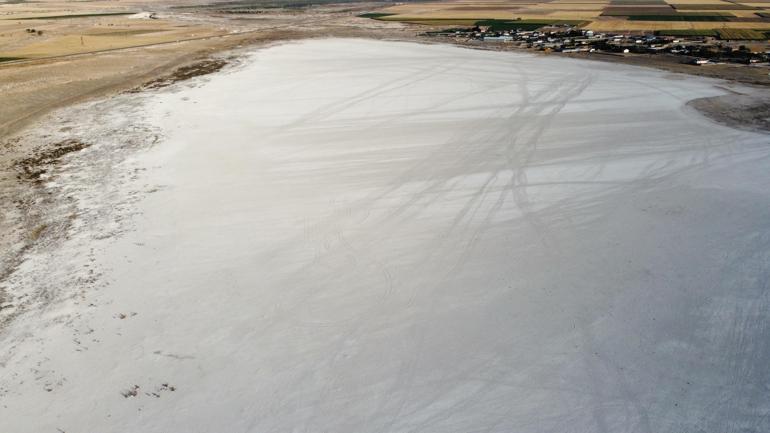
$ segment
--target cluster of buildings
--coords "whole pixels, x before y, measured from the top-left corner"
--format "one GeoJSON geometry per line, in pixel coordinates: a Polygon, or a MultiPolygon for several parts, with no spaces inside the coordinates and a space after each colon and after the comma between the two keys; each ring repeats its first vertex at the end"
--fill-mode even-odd
{"type": "Polygon", "coordinates": [[[487,27],[480,26],[464,29],[453,29],[426,33],[427,36],[450,37],[485,43],[503,43],[525,48],[566,53],[595,52],[625,54],[631,53],[644,54],[665,54],[686,56],[691,63],[699,65],[728,62],[750,64],[760,64],[770,62],[770,54],[767,50],[767,45],[762,43],[763,49],[758,49],[754,46],[748,45],[743,41],[724,41],[713,37],[701,36],[669,36],[625,33],[623,34],[601,33],[564,25],[555,25],[533,30],[524,30],[514,29],[502,31],[494,31],[487,27]]]}

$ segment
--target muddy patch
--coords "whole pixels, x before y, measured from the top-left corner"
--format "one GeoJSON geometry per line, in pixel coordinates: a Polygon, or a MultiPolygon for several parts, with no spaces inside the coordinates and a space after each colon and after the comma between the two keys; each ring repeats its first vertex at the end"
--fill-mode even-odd
{"type": "Polygon", "coordinates": [[[762,89],[757,89],[752,94],[732,93],[726,95],[696,99],[689,102],[688,106],[696,109],[707,117],[717,122],[734,128],[758,132],[770,133],[770,91],[762,89]]]}
{"type": "Polygon", "coordinates": [[[50,169],[54,165],[60,161],[65,155],[82,150],[91,145],[75,139],[68,139],[54,144],[49,148],[47,148],[33,155],[18,161],[15,166],[18,173],[17,177],[21,180],[27,180],[37,182],[41,181],[41,179],[50,169]]]}

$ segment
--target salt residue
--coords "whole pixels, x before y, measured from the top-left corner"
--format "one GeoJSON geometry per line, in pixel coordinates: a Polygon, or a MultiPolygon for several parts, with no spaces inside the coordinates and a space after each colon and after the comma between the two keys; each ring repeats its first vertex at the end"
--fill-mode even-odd
{"type": "MultiPolygon", "coordinates": [[[[706,79],[668,80],[661,72],[614,65],[437,46],[355,40],[315,40],[259,50],[241,67],[148,98],[141,110],[164,139],[124,164],[145,169],[124,187],[154,191],[137,204],[134,229],[92,256],[108,287],[87,293],[78,305],[51,303],[44,316],[22,316],[4,338],[11,355],[3,370],[0,432],[138,432],[683,432],[770,431],[770,343],[767,281],[770,276],[770,150],[765,136],[719,126],[683,107],[689,99],[722,94],[706,79]],[[88,317],[74,329],[51,319],[85,311],[88,317]]],[[[82,266],[83,248],[67,242],[38,261],[58,269],[82,266]]]]}
{"type": "Polygon", "coordinates": [[[132,19],[156,19],[158,15],[154,12],[138,12],[140,13],[133,14],[128,16],[127,18],[132,19]]]}

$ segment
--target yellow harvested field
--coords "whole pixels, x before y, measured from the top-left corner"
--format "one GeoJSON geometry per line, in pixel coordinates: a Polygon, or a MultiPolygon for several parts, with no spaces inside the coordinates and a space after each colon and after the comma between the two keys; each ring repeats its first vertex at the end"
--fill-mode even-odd
{"type": "Polygon", "coordinates": [[[538,4],[538,8],[548,10],[552,10],[567,11],[571,12],[576,11],[590,11],[599,12],[596,15],[600,14],[606,5],[598,4],[568,4],[552,2],[539,5],[538,4]]]}
{"type": "Polygon", "coordinates": [[[461,6],[449,8],[446,10],[451,11],[462,11],[485,12],[489,11],[496,12],[517,11],[526,9],[526,5],[522,6],[513,6],[509,7],[491,6],[478,7],[470,6],[461,6]]]}
{"type": "Polygon", "coordinates": [[[597,18],[597,12],[587,11],[562,11],[556,10],[549,13],[548,16],[549,19],[572,20],[580,20],[591,21],[597,18]]]}
{"type": "MultiPolygon", "coordinates": [[[[770,13],[770,11],[754,10],[731,10],[730,13],[731,13],[737,17],[748,18],[757,18],[756,12],[763,12],[770,13]]],[[[753,22],[752,24],[746,23],[743,24],[747,24],[748,27],[753,26],[753,22]]]]}
{"type": "Polygon", "coordinates": [[[610,4],[610,0],[599,0],[595,1],[593,0],[589,1],[573,0],[554,0],[548,4],[559,4],[572,5],[585,4],[590,5],[605,6],[610,4]]]}
{"type": "Polygon", "coordinates": [[[30,44],[18,49],[0,52],[0,57],[14,57],[33,58],[60,55],[120,48],[159,43],[195,37],[196,33],[178,32],[164,32],[158,30],[150,34],[131,36],[89,35],[66,35],[47,38],[42,41],[30,44]]]}

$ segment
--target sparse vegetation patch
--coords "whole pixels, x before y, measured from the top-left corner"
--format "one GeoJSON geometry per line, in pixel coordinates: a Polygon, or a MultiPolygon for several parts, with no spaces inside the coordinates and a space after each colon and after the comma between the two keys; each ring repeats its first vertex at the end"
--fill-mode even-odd
{"type": "Polygon", "coordinates": [[[51,166],[59,162],[61,158],[70,153],[77,152],[90,146],[90,144],[74,139],[69,139],[58,143],[52,147],[34,155],[18,161],[15,165],[20,179],[38,182],[43,174],[47,172],[51,166]]]}
{"type": "Polygon", "coordinates": [[[177,69],[169,75],[155,79],[146,83],[141,86],[130,91],[132,93],[150,89],[156,89],[169,86],[177,82],[186,80],[191,78],[216,72],[222,69],[228,63],[224,60],[220,59],[206,59],[191,65],[181,67],[177,69]]]}

